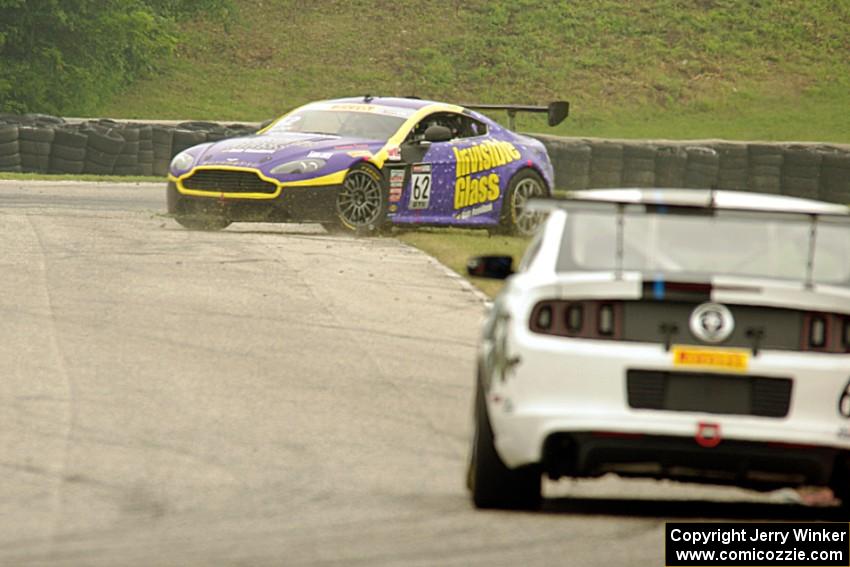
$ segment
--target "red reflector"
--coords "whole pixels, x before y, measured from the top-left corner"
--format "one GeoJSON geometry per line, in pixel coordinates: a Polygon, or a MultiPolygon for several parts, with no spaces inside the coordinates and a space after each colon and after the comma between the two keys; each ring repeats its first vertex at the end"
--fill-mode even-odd
{"type": "Polygon", "coordinates": [[[695,437],[696,442],[701,446],[707,448],[713,448],[720,444],[721,440],[721,430],[719,424],[709,423],[699,423],[695,437]]]}

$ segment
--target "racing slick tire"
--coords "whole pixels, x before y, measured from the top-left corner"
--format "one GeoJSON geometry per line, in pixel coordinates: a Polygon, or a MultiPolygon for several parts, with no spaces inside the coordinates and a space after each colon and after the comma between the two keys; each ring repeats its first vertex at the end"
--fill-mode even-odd
{"type": "Polygon", "coordinates": [[[527,203],[529,199],[536,197],[548,197],[550,192],[545,182],[539,174],[532,169],[526,168],[518,172],[511,178],[502,208],[500,224],[496,232],[504,234],[514,234],[520,236],[531,236],[544,218],[541,213],[534,213],[527,210],[527,203]]]}
{"type": "Polygon", "coordinates": [[[475,508],[488,509],[532,510],[539,509],[541,502],[541,469],[535,465],[529,465],[510,470],[503,462],[495,449],[492,429],[489,420],[483,389],[479,381],[477,388],[474,413],[475,417],[475,430],[467,478],[467,482],[475,508]]]}
{"type": "Polygon", "coordinates": [[[167,186],[167,210],[179,225],[189,230],[214,231],[222,230],[231,224],[231,221],[222,215],[205,210],[196,210],[189,205],[192,205],[181,198],[173,182],[169,182],[167,186]]]}
{"type": "MultiPolygon", "coordinates": [[[[377,233],[387,225],[387,193],[381,173],[373,166],[365,163],[359,163],[350,168],[337,195],[335,206],[336,219],[341,228],[359,235],[368,235],[377,233]]],[[[328,223],[323,223],[324,228],[333,230],[328,223]]]]}

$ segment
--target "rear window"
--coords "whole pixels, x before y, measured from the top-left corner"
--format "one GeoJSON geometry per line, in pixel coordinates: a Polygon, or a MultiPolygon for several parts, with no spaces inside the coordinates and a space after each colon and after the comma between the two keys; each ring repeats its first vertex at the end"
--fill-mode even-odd
{"type": "MultiPolygon", "coordinates": [[[[801,280],[806,280],[810,248],[811,224],[807,217],[773,218],[767,215],[739,215],[717,211],[709,215],[626,213],[623,217],[623,244],[621,266],[623,270],[657,274],[677,274],[703,276],[722,274],[726,275],[801,280]]],[[[568,214],[557,265],[558,271],[588,270],[593,271],[618,269],[618,220],[615,212],[573,211],[568,214]]],[[[818,222],[814,247],[813,281],[846,285],[850,279],[850,225],[818,222]]]]}

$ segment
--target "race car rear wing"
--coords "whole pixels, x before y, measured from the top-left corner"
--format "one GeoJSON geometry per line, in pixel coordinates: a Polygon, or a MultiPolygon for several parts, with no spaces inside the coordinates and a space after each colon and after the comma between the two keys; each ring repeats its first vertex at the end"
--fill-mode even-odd
{"type": "Polygon", "coordinates": [[[461,105],[467,108],[478,110],[506,110],[509,118],[509,127],[512,131],[516,129],[515,122],[517,112],[540,113],[545,113],[548,115],[547,120],[550,127],[560,124],[569,114],[569,101],[555,101],[546,106],[524,105],[471,104],[467,104],[461,105]]]}
{"type": "Polygon", "coordinates": [[[624,222],[627,215],[632,214],[728,216],[743,219],[763,219],[782,220],[808,224],[808,238],[804,285],[810,290],[814,284],[814,268],[817,245],[818,227],[825,225],[842,225],[850,231],[850,210],[848,206],[752,193],[722,192],[723,202],[718,204],[718,193],[714,190],[687,189],[683,190],[621,189],[600,189],[575,192],[566,198],[530,199],[527,205],[529,211],[545,214],[557,210],[599,212],[611,212],[616,218],[616,229],[615,274],[619,280],[623,274],[624,246],[624,222]]]}

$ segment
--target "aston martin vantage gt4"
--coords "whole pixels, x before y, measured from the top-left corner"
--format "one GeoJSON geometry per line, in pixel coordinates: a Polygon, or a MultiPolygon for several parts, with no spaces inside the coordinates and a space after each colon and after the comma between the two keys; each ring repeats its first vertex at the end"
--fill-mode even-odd
{"type": "Polygon", "coordinates": [[[526,208],[529,198],[548,196],[554,184],[553,169],[542,142],[510,131],[472,108],[507,111],[512,120],[516,112],[547,112],[550,126],[561,122],[569,112],[567,102],[554,102],[547,107],[506,105],[474,105],[466,107],[411,98],[375,98],[367,96],[310,103],[289,112],[256,134],[198,145],[176,155],[171,164],[167,190],[168,211],[187,228],[220,229],[236,221],[285,222],[318,222],[329,228],[370,233],[390,225],[433,225],[475,227],[529,235],[542,217],[526,208]]]}

